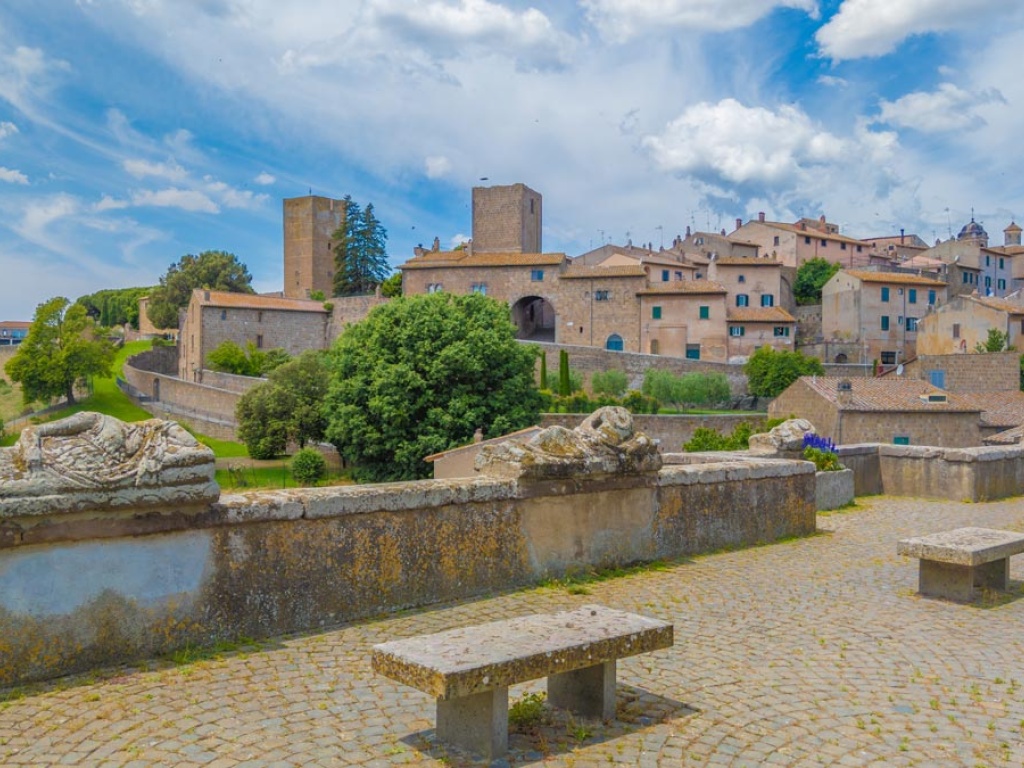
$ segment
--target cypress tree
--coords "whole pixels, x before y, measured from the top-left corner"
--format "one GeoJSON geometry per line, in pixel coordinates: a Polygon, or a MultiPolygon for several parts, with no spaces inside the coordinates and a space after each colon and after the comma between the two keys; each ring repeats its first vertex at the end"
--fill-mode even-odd
{"type": "Polygon", "coordinates": [[[560,350],[559,373],[559,395],[567,397],[571,394],[571,386],[569,372],[568,353],[564,350],[560,350]]]}
{"type": "Polygon", "coordinates": [[[540,389],[547,389],[547,372],[546,351],[541,351],[540,356],[540,389]]]}

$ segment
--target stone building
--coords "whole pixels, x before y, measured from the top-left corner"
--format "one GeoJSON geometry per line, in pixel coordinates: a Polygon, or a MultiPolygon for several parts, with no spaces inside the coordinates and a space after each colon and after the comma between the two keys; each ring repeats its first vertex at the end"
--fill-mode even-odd
{"type": "Polygon", "coordinates": [[[540,194],[521,183],[506,186],[474,187],[472,191],[472,248],[475,253],[542,253],[542,198],[540,194]]]}
{"type": "Polygon", "coordinates": [[[313,291],[319,291],[326,297],[333,295],[334,258],[332,234],[345,223],[346,201],[311,195],[283,200],[284,258],[284,297],[295,299],[307,299],[313,291]]]}
{"type": "Polygon", "coordinates": [[[886,443],[951,447],[982,446],[982,415],[984,407],[970,399],[969,395],[945,392],[920,379],[801,377],[776,398],[769,406],[769,416],[775,419],[792,415],[809,420],[815,427],[818,434],[829,437],[841,445],[860,443],[886,443]]]}
{"type": "Polygon", "coordinates": [[[955,296],[947,303],[921,319],[918,327],[917,342],[918,355],[948,355],[956,353],[973,353],[978,344],[984,344],[988,337],[989,328],[1008,334],[1010,346],[1024,350],[1024,297],[1019,292],[1002,299],[975,295],[965,295],[955,296]]]}
{"type": "Polygon", "coordinates": [[[845,342],[863,349],[864,362],[875,360],[886,366],[902,363],[915,355],[919,320],[931,309],[946,302],[946,284],[938,280],[905,273],[858,270],[840,270],[822,288],[822,332],[825,339],[845,342]]]}
{"type": "Polygon", "coordinates": [[[776,259],[784,266],[795,269],[811,258],[822,258],[848,268],[870,265],[873,248],[863,241],[840,234],[838,226],[827,221],[824,215],[817,220],[804,218],[793,224],[765,220],[765,213],[759,213],[757,219],[738,226],[736,230],[729,235],[730,239],[746,241],[757,245],[762,255],[776,259]]]}
{"type": "Polygon", "coordinates": [[[200,381],[210,353],[226,340],[244,347],[250,342],[258,349],[282,348],[292,356],[309,349],[323,349],[327,347],[331,316],[321,301],[225,292],[196,289],[185,312],[179,338],[178,377],[190,381],[200,381]]]}

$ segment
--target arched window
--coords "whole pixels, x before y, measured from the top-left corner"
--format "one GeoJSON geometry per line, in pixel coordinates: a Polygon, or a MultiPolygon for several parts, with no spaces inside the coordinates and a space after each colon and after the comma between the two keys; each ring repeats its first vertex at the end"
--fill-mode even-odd
{"type": "Polygon", "coordinates": [[[607,338],[606,345],[606,349],[610,351],[623,351],[623,340],[621,336],[617,334],[612,334],[607,338]]]}
{"type": "Polygon", "coordinates": [[[746,294],[737,294],[736,299],[736,307],[745,307],[749,306],[749,296],[746,294]]]}
{"type": "Polygon", "coordinates": [[[849,361],[847,355],[843,353],[840,353],[835,356],[835,363],[840,364],[845,364],[849,361]]]}

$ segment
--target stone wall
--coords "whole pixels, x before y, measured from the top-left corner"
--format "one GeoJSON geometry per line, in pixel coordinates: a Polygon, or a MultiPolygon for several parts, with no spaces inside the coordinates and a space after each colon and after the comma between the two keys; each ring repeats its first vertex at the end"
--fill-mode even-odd
{"type": "MultiPolygon", "coordinates": [[[[152,400],[137,403],[154,416],[180,422],[203,434],[220,439],[236,440],[234,414],[241,392],[194,382],[186,381],[175,377],[140,369],[126,363],[123,369],[123,378],[133,387],[152,400]]],[[[203,371],[203,377],[213,373],[216,380],[224,374],[203,371]]],[[[254,384],[261,380],[248,377],[231,377],[235,379],[248,379],[254,384]]],[[[135,362],[136,356],[129,362],[135,362]]]]}
{"type": "Polygon", "coordinates": [[[930,380],[931,371],[942,371],[945,382],[945,390],[953,392],[967,392],[1018,391],[1020,387],[1020,352],[973,354],[921,355],[906,364],[904,375],[908,378],[930,380]]]}
{"type": "Polygon", "coordinates": [[[878,450],[883,489],[887,495],[918,496],[975,502],[992,500],[1020,495],[1024,489],[1024,447],[988,447],[964,449],[952,449],[917,446],[879,445],[878,450]]]}
{"type": "Polygon", "coordinates": [[[331,626],[388,611],[514,588],[568,572],[699,553],[812,533],[815,529],[813,464],[749,460],[666,467],[660,471],[588,481],[458,480],[263,492],[221,497],[220,502],[195,513],[171,508],[141,516],[127,512],[63,518],[5,519],[0,528],[0,685],[9,685],[240,636],[261,637],[331,626]]]}

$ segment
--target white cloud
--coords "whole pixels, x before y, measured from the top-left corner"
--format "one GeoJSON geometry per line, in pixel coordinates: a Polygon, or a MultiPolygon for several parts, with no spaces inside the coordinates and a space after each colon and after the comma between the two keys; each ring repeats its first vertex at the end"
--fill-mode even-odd
{"type": "Polygon", "coordinates": [[[239,190],[208,175],[203,178],[202,190],[208,195],[217,199],[223,205],[230,208],[246,209],[255,207],[268,199],[266,194],[255,194],[248,190],[239,190]]]}
{"type": "Polygon", "coordinates": [[[14,134],[18,133],[18,129],[16,125],[10,122],[0,122],[0,140],[4,139],[14,134]]]}
{"type": "Polygon", "coordinates": [[[269,173],[265,172],[262,172],[254,178],[254,182],[263,186],[273,185],[276,181],[276,177],[269,173]]]}
{"type": "Polygon", "coordinates": [[[891,125],[913,129],[927,133],[971,130],[985,125],[985,120],[976,112],[977,108],[987,104],[1000,103],[1005,104],[1006,100],[997,89],[989,89],[976,92],[964,90],[951,83],[942,83],[936,91],[910,93],[892,102],[884,100],[880,102],[881,111],[878,120],[891,125]]]}
{"type": "Polygon", "coordinates": [[[194,212],[211,213],[215,214],[220,212],[220,208],[206,195],[199,191],[191,189],[169,188],[157,191],[145,190],[132,194],[132,204],[138,206],[147,206],[177,208],[187,211],[194,212]]]}
{"type": "Polygon", "coordinates": [[[0,166],[0,181],[11,183],[24,184],[28,184],[28,179],[26,175],[19,171],[0,166]]]}
{"type": "Polygon", "coordinates": [[[185,169],[173,161],[166,163],[152,162],[139,159],[126,159],[122,163],[124,170],[136,178],[154,177],[160,179],[173,182],[179,182],[185,180],[189,174],[185,169]]]}
{"type": "Polygon", "coordinates": [[[104,195],[99,202],[93,205],[93,210],[97,212],[102,212],[110,210],[119,210],[129,207],[130,203],[126,200],[113,198],[108,195],[104,195]]]}
{"type": "Polygon", "coordinates": [[[459,233],[452,236],[449,240],[449,247],[453,248],[458,246],[469,242],[471,236],[461,233],[459,233]]]}
{"type": "Polygon", "coordinates": [[[424,161],[426,176],[431,179],[436,179],[441,178],[449,174],[452,169],[452,163],[446,156],[429,156],[424,161]]]}
{"type": "Polygon", "coordinates": [[[816,39],[823,54],[836,60],[878,56],[893,52],[901,41],[913,35],[954,30],[1018,12],[1008,0],[843,0],[839,10],[816,34],[816,39]]]}
{"type": "Polygon", "coordinates": [[[644,34],[672,29],[689,29],[697,31],[725,31],[749,26],[778,8],[800,9],[817,18],[817,0],[731,0],[725,8],[720,0],[580,0],[588,19],[599,31],[603,39],[618,42],[625,42],[644,34]]]}
{"type": "Polygon", "coordinates": [[[822,75],[818,77],[817,82],[823,85],[833,87],[844,88],[848,86],[849,82],[844,78],[828,75],[822,75]]]}

